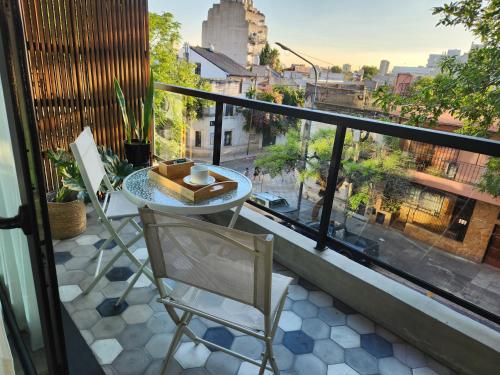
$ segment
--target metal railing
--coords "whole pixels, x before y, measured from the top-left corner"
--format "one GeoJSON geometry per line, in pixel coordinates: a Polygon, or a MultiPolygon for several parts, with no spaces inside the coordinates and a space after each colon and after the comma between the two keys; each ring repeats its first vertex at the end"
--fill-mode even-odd
{"type": "Polygon", "coordinates": [[[161,90],[182,95],[190,96],[215,102],[215,121],[213,155],[212,163],[219,166],[221,158],[223,109],[226,104],[277,114],[333,125],[337,127],[330,161],[319,230],[315,231],[303,223],[251,201],[246,202],[277,217],[287,223],[292,224],[311,234],[316,240],[316,249],[321,251],[326,248],[327,243],[336,249],[348,254],[354,259],[368,264],[372,263],[393,273],[448,300],[496,323],[500,324],[499,316],[413,275],[381,261],[375,257],[358,251],[328,235],[337,180],[341,166],[342,154],[347,129],[355,129],[415,141],[477,153],[494,157],[500,157],[500,142],[488,139],[480,138],[430,129],[407,126],[399,124],[335,113],[283,105],[244,98],[225,95],[160,83],[156,83],[154,88],[161,90]]]}

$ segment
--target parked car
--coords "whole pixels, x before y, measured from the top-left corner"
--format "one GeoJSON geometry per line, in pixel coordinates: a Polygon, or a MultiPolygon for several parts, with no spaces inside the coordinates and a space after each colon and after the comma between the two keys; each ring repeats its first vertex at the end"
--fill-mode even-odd
{"type": "MultiPolygon", "coordinates": [[[[328,230],[328,236],[327,245],[331,248],[340,252],[345,253],[342,249],[338,249],[338,242],[344,247],[350,250],[354,250],[360,253],[376,257],[379,255],[379,244],[378,242],[356,234],[348,231],[344,224],[332,221],[329,225],[328,230]],[[337,243],[332,242],[333,237],[337,243]]],[[[300,227],[293,225],[286,225],[295,231],[304,235],[312,239],[316,239],[314,235],[300,227]]],[[[320,222],[318,221],[306,223],[307,226],[315,230],[319,230],[320,222]]]]}
{"type": "Polygon", "coordinates": [[[280,196],[267,192],[262,192],[260,193],[254,193],[250,196],[250,200],[260,205],[280,213],[289,213],[297,210],[295,208],[291,207],[287,200],[280,196]]]}

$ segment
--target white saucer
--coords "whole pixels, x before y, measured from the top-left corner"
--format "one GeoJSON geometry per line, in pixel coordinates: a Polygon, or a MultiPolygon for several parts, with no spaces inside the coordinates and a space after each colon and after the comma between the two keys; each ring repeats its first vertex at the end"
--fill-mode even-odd
{"type": "Polygon", "coordinates": [[[206,179],[205,183],[195,183],[191,182],[191,175],[188,175],[183,178],[183,182],[191,186],[204,186],[212,184],[216,181],[214,176],[208,176],[207,181],[206,179]]]}

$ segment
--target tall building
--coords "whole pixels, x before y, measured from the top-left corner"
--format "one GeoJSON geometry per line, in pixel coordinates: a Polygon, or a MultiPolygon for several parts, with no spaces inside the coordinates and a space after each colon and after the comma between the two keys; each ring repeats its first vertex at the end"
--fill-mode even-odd
{"type": "Polygon", "coordinates": [[[379,73],[382,75],[386,75],[388,73],[389,69],[390,62],[387,60],[381,60],[379,68],[379,73]]]}
{"type": "Polygon", "coordinates": [[[342,71],[345,73],[350,73],[352,69],[352,66],[351,65],[346,63],[342,67],[342,71]]]}
{"type": "Polygon", "coordinates": [[[253,0],[220,0],[220,4],[214,4],[208,12],[207,18],[202,25],[202,46],[206,48],[213,46],[213,49],[226,55],[241,65],[246,66],[259,63],[260,54],[267,40],[268,29],[265,23],[265,15],[258,10],[253,5],[253,0]]]}

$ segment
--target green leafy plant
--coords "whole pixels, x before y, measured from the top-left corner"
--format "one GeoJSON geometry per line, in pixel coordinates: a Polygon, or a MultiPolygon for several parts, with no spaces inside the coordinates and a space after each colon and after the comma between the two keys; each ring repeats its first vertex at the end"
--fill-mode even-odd
{"type": "MultiPolygon", "coordinates": [[[[76,161],[68,151],[61,149],[54,150],[49,150],[47,153],[49,160],[51,160],[56,168],[58,176],[61,178],[61,185],[58,189],[54,197],[53,201],[59,203],[70,202],[78,199],[87,202],[89,201],[89,197],[76,161]]],[[[133,166],[126,160],[121,160],[112,150],[99,146],[98,150],[106,172],[111,183],[114,189],[120,189],[124,178],[134,171],[133,166]]],[[[105,187],[101,185],[100,192],[103,193],[107,190],[105,187]]]]}
{"type": "Polygon", "coordinates": [[[48,150],[47,154],[48,158],[52,161],[57,171],[58,176],[61,178],[61,186],[59,187],[53,200],[58,203],[70,202],[78,199],[80,200],[87,201],[88,197],[83,180],[76,162],[70,153],[61,149],[55,150],[48,150]]]}
{"type": "Polygon", "coordinates": [[[154,95],[154,75],[152,70],[150,70],[149,81],[146,90],[146,96],[144,102],[141,103],[141,113],[142,121],[137,121],[136,116],[135,116],[131,107],[127,105],[124,94],[116,77],[114,79],[114,87],[124,123],[126,138],[127,143],[131,143],[135,140],[141,143],[147,143],[151,140],[149,136],[151,124],[153,117],[154,95]]]}

